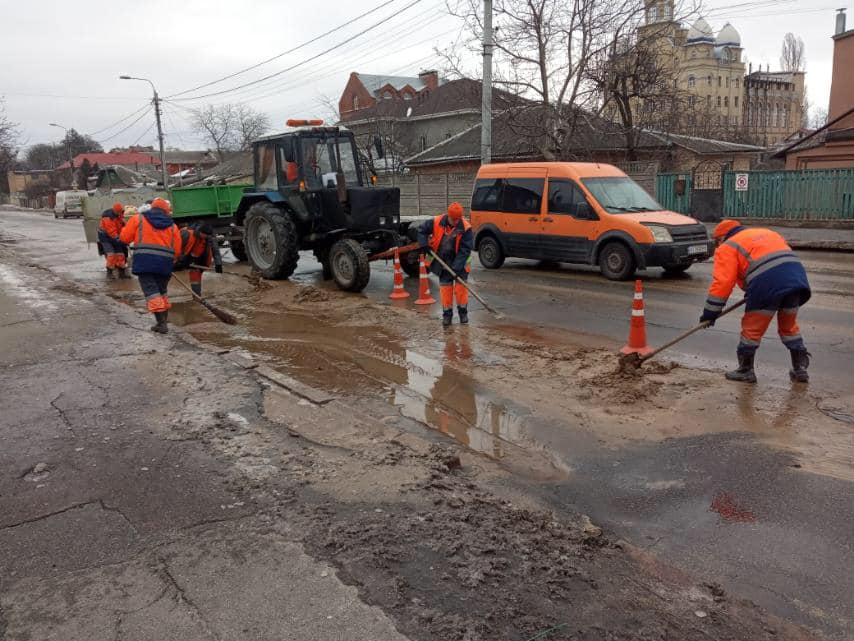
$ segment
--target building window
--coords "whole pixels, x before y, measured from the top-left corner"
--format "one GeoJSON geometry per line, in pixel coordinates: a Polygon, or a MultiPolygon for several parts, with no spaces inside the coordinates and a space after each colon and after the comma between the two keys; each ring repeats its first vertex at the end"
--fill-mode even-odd
{"type": "Polygon", "coordinates": [[[720,76],[718,76],[718,87],[721,87],[722,85],[722,77],[720,76]]]}
{"type": "Polygon", "coordinates": [[[739,96],[735,95],[737,96],[734,96],[734,107],[737,108],[738,108],[739,104],[739,96]]]}
{"type": "Polygon", "coordinates": [[[721,96],[717,96],[717,107],[720,108],[722,104],[722,100],[721,96]]]}
{"type": "Polygon", "coordinates": [[[658,7],[656,6],[652,6],[649,10],[649,22],[652,23],[656,22],[658,19],[658,7]]]}
{"type": "Polygon", "coordinates": [[[420,143],[421,151],[425,151],[427,148],[427,141],[426,136],[421,135],[420,139],[420,143]]]}
{"type": "Polygon", "coordinates": [[[712,99],[711,95],[707,95],[707,106],[709,109],[712,105],[712,99]]]}
{"type": "Polygon", "coordinates": [[[725,96],[723,99],[723,106],[728,108],[729,106],[729,100],[728,96],[725,96]]]}
{"type": "Polygon", "coordinates": [[[357,95],[353,95],[352,100],[352,109],[354,110],[358,110],[359,108],[359,98],[357,95]]]}
{"type": "Polygon", "coordinates": [[[735,80],[735,88],[737,89],[739,88],[740,80],[741,79],[737,78],[735,80]]]}
{"type": "Polygon", "coordinates": [[[728,88],[730,84],[730,79],[727,75],[725,82],[725,86],[728,88]]]}
{"type": "Polygon", "coordinates": [[[694,88],[696,83],[696,81],[695,76],[692,75],[688,77],[688,88],[694,88]]]}
{"type": "Polygon", "coordinates": [[[712,86],[713,82],[713,78],[710,74],[707,78],[708,86],[712,86]]]}

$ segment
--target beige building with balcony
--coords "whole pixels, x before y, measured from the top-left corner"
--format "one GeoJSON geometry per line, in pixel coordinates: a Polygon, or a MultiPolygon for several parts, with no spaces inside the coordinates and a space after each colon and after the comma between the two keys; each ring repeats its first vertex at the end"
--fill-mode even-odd
{"type": "MultiPolygon", "coordinates": [[[[680,95],[682,114],[668,121],[674,124],[675,133],[749,141],[755,144],[772,145],[800,130],[803,113],[804,72],[746,72],[741,35],[732,24],[726,23],[716,32],[702,16],[689,29],[675,20],[675,0],[646,0],[645,22],[638,30],[638,40],[653,48],[657,53],[661,67],[673,75],[673,81],[680,95]]],[[[645,109],[644,105],[639,103],[636,109],[645,109]]]]}

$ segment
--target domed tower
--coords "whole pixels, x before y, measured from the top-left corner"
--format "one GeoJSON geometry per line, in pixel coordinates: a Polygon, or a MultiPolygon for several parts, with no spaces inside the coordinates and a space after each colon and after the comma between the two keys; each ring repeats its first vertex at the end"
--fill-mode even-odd
{"type": "Polygon", "coordinates": [[[732,62],[741,62],[742,47],[740,34],[730,23],[726,23],[719,33],[715,41],[716,50],[719,54],[719,58],[732,62]]]}

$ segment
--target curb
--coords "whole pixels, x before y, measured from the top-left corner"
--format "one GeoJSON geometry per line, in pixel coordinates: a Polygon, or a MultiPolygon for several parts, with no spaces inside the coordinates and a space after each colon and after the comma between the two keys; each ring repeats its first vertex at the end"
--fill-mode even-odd
{"type": "Polygon", "coordinates": [[[833,252],[854,253],[854,242],[842,241],[823,241],[819,240],[811,241],[788,240],[788,244],[794,249],[833,252]]]}

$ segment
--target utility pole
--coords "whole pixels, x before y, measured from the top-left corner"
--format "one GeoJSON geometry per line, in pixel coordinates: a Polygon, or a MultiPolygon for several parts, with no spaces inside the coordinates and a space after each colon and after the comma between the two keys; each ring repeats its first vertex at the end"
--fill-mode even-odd
{"type": "Polygon", "coordinates": [[[153,82],[147,79],[123,75],[118,78],[125,80],[139,80],[147,82],[151,85],[153,92],[153,101],[155,113],[157,130],[158,134],[160,163],[161,163],[162,181],[164,190],[168,190],[168,170],[165,162],[164,145],[164,139],[161,122],[160,100],[153,82]]]}
{"type": "Polygon", "coordinates": [[[65,127],[56,123],[49,123],[50,126],[56,127],[65,130],[64,144],[66,151],[67,158],[70,168],[70,179],[69,184],[72,189],[76,189],[76,183],[74,179],[74,168],[73,159],[70,141],[68,135],[68,129],[65,127]]]}
{"type": "Polygon", "coordinates": [[[484,14],[483,23],[484,27],[483,40],[482,102],[481,163],[486,164],[491,162],[492,136],[492,58],[493,52],[492,11],[492,0],[484,0],[484,14]]]}

